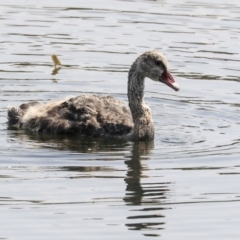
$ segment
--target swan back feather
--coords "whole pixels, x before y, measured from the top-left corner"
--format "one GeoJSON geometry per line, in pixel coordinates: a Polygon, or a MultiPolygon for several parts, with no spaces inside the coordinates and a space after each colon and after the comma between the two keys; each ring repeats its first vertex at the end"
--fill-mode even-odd
{"type": "Polygon", "coordinates": [[[60,133],[81,134],[91,136],[112,136],[117,135],[119,136],[128,134],[131,130],[133,125],[131,115],[129,111],[121,100],[105,95],[81,95],[81,96],[69,98],[63,101],[52,102],[44,104],[45,103],[32,102],[28,104],[21,104],[18,108],[10,107],[8,110],[9,123],[18,128],[29,129],[33,131],[43,132],[60,133]]]}

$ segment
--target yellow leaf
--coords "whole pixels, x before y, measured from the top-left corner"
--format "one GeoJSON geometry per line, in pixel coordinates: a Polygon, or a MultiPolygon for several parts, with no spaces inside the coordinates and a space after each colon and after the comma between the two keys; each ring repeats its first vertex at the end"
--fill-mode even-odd
{"type": "Polygon", "coordinates": [[[61,62],[60,61],[56,55],[55,54],[51,56],[52,58],[53,64],[54,62],[55,67],[58,66],[62,66],[61,62]]]}

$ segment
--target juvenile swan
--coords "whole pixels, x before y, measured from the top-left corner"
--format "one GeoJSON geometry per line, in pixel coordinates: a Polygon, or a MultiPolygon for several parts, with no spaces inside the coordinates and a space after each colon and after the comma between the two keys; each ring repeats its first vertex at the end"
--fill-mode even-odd
{"type": "Polygon", "coordinates": [[[102,95],[90,95],[86,94],[75,97],[68,98],[61,101],[46,103],[32,102],[20,105],[19,107],[8,107],[8,124],[19,129],[24,129],[41,132],[57,133],[86,135],[95,137],[100,136],[121,138],[134,141],[154,140],[154,129],[152,117],[150,109],[144,102],[144,79],[147,77],[155,81],[164,83],[176,91],[179,91],[179,86],[174,80],[168,69],[168,63],[165,57],[162,53],[155,51],[148,51],[137,58],[132,65],[128,74],[128,96],[130,111],[125,106],[124,102],[110,96],[102,95]]]}

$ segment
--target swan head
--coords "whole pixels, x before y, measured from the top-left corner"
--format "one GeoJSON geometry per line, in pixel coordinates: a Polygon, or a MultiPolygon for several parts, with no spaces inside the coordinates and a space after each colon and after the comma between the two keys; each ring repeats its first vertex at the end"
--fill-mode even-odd
{"type": "Polygon", "coordinates": [[[178,91],[180,88],[178,84],[175,81],[169,70],[169,66],[166,57],[160,52],[153,50],[155,51],[150,51],[146,52],[140,56],[137,60],[137,66],[138,72],[147,77],[155,81],[164,83],[165,84],[170,87],[176,91],[178,91]]]}

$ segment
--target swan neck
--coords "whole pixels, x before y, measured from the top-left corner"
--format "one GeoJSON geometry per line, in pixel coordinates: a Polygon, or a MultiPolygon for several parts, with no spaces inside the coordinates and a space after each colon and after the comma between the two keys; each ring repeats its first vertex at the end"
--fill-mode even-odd
{"type": "Polygon", "coordinates": [[[132,138],[135,140],[152,140],[154,137],[154,131],[152,117],[151,112],[148,106],[145,104],[144,99],[144,87],[145,77],[142,73],[138,71],[137,64],[137,60],[136,60],[131,67],[129,71],[128,80],[128,95],[129,105],[132,115],[132,117],[134,125],[132,133],[132,138]]]}
{"type": "Polygon", "coordinates": [[[128,76],[128,94],[129,106],[132,112],[132,115],[135,111],[134,110],[139,108],[143,105],[144,99],[144,76],[137,71],[137,64],[138,63],[134,62],[130,69],[128,76]]]}

